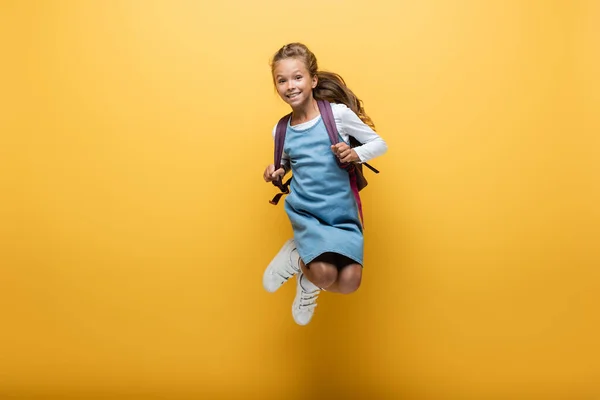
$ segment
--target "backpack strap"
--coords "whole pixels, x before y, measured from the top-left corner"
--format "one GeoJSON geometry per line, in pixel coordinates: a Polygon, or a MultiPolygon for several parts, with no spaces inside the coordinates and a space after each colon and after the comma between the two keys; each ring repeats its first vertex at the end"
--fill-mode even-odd
{"type": "MultiPolygon", "coordinates": [[[[283,153],[283,149],[285,141],[287,126],[292,114],[291,113],[279,119],[276,129],[274,151],[274,161],[275,171],[282,168],[281,161],[283,153]]],[[[284,194],[289,194],[289,186],[291,182],[291,177],[284,183],[282,183],[282,179],[278,177],[277,179],[272,181],[272,184],[280,189],[281,193],[278,193],[270,202],[271,204],[276,205],[284,194]]]]}
{"type": "MultiPolygon", "coordinates": [[[[322,100],[318,100],[317,103],[327,131],[331,144],[334,145],[340,142],[339,137],[339,133],[336,126],[333,114],[331,105],[329,102],[322,100]]],[[[336,158],[338,165],[342,166],[342,164],[336,156],[336,158]]]]}
{"type": "MultiPolygon", "coordinates": [[[[318,100],[317,103],[332,145],[334,145],[340,142],[339,133],[336,126],[331,105],[329,102],[322,100],[318,100]]],[[[349,175],[351,187],[353,193],[357,204],[361,221],[364,228],[364,221],[362,209],[362,203],[360,198],[357,177],[357,166],[353,163],[343,163],[336,157],[335,157],[340,168],[347,170],[349,175]]]]}
{"type": "Polygon", "coordinates": [[[282,167],[281,163],[287,128],[287,126],[291,117],[291,113],[280,119],[277,125],[276,130],[275,138],[274,159],[274,164],[276,170],[282,167]]]}
{"type": "MultiPolygon", "coordinates": [[[[339,134],[335,122],[330,102],[318,100],[318,105],[327,130],[332,145],[339,143],[339,134]]],[[[350,141],[351,147],[356,147],[362,144],[359,141],[352,137],[350,137],[350,141]]],[[[379,171],[368,163],[362,163],[359,165],[364,165],[378,175],[379,171]]],[[[338,160],[338,163],[341,167],[342,163],[338,160]]],[[[350,163],[344,163],[347,164],[352,164],[350,163]]]]}

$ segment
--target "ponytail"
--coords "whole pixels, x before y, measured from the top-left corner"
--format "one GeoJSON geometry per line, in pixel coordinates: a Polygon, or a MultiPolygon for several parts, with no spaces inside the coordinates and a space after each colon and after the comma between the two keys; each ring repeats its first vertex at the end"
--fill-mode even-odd
{"type": "Polygon", "coordinates": [[[349,108],[366,124],[373,129],[375,128],[374,123],[364,110],[363,102],[350,90],[341,76],[333,72],[317,71],[318,82],[316,87],[313,90],[313,97],[317,100],[324,100],[333,103],[338,103],[346,105],[349,108]]]}

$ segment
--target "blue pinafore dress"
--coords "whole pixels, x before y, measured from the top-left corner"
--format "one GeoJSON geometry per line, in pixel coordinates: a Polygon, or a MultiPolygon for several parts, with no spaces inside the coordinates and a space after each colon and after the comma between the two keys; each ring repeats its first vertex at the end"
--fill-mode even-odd
{"type": "Polygon", "coordinates": [[[293,228],[297,248],[302,261],[307,264],[323,253],[329,252],[341,254],[362,265],[364,244],[362,227],[355,198],[351,189],[349,174],[337,164],[336,157],[331,150],[331,143],[322,118],[318,116],[318,122],[305,129],[297,129],[288,123],[284,146],[284,150],[290,159],[293,176],[290,188],[290,192],[285,201],[285,209],[293,228]]]}

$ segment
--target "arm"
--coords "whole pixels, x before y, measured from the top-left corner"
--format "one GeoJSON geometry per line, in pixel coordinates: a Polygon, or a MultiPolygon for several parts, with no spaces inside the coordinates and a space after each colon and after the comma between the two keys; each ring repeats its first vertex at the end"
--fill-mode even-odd
{"type": "Polygon", "coordinates": [[[349,108],[342,104],[332,104],[334,114],[336,121],[339,119],[338,129],[342,138],[346,139],[350,135],[363,144],[352,149],[356,152],[361,163],[367,162],[376,157],[383,155],[387,150],[387,144],[376,132],[367,125],[349,108]]]}

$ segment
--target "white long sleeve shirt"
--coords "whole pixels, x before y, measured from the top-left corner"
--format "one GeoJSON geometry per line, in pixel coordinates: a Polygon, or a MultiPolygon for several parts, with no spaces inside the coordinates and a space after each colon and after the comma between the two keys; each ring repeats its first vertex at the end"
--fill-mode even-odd
{"type": "MultiPolygon", "coordinates": [[[[343,140],[348,143],[350,135],[363,144],[354,148],[362,164],[376,157],[383,155],[387,150],[387,144],[378,134],[361,120],[353,111],[343,104],[331,103],[332,111],[337,129],[343,140]]],[[[294,128],[301,129],[307,129],[315,125],[322,116],[318,116],[311,120],[294,126],[294,128]]],[[[290,162],[289,156],[283,151],[282,160],[282,164],[286,170],[289,170],[290,162]]],[[[277,124],[272,131],[273,138],[275,137],[277,124]]]]}

